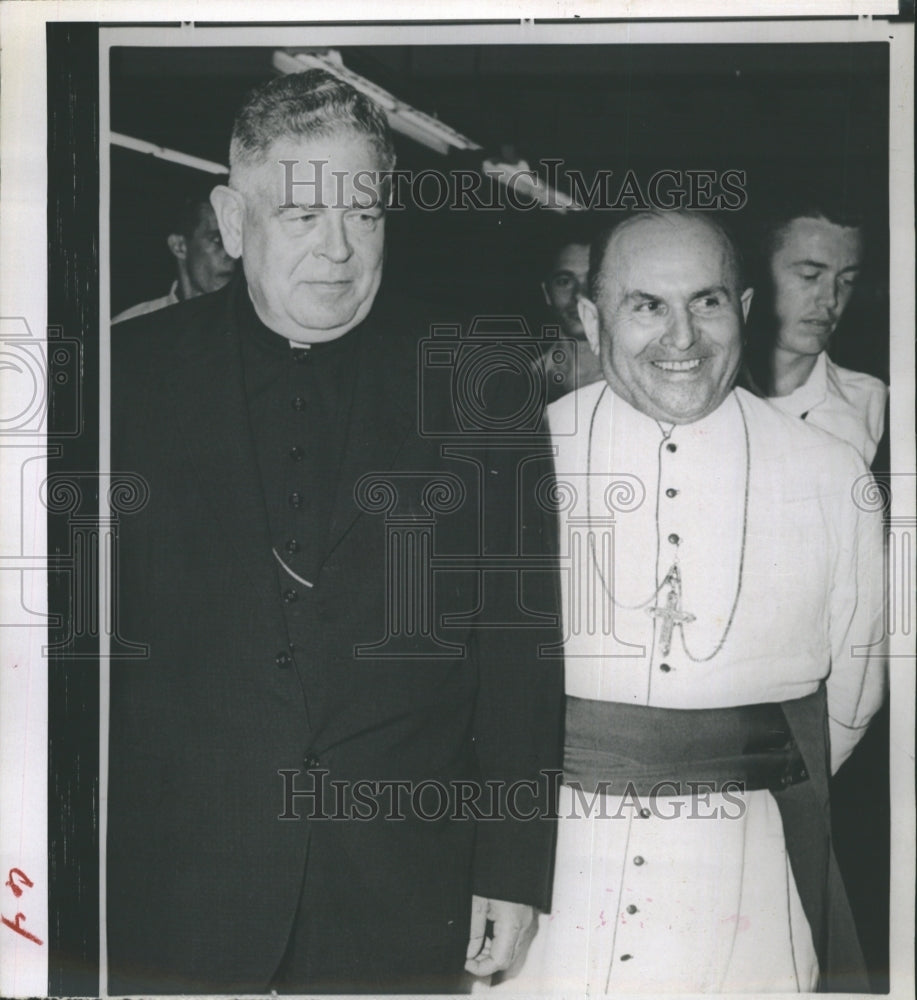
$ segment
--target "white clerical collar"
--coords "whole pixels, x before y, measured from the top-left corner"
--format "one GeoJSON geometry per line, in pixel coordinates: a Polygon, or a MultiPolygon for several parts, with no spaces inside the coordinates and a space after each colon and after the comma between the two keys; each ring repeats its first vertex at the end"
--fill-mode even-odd
{"type": "Polygon", "coordinates": [[[606,413],[615,426],[615,435],[632,435],[635,441],[644,440],[657,444],[662,436],[673,441],[715,440],[723,429],[730,425],[735,415],[735,389],[731,391],[715,410],[695,422],[683,424],[675,424],[660,422],[644,413],[615,393],[606,385],[605,397],[597,402],[601,410],[609,408],[606,413]]]}

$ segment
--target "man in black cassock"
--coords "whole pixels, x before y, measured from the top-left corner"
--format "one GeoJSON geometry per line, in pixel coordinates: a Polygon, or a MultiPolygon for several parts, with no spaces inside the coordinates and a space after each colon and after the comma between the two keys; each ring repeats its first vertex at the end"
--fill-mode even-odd
{"type": "Polygon", "coordinates": [[[143,475],[151,494],[143,510],[124,520],[116,585],[122,637],[148,646],[148,657],[112,663],[107,879],[110,992],[451,992],[463,988],[463,969],[485,976],[512,963],[537,908],[548,908],[553,840],[549,770],[558,765],[563,688],[558,648],[552,520],[532,499],[551,467],[528,400],[532,387],[501,384],[487,374],[464,400],[462,379],[427,382],[480,353],[447,336],[426,350],[433,312],[380,292],[384,244],[384,174],[395,162],[385,117],[372,102],[328,73],[312,71],[274,80],[250,96],[233,126],[230,181],[211,195],[225,246],[244,271],[223,290],[126,323],[112,347],[112,469],[143,475]]]}

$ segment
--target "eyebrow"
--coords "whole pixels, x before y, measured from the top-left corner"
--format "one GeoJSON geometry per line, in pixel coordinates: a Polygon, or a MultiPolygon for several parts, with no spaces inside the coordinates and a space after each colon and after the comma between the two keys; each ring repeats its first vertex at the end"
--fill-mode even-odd
{"type": "MultiPolygon", "coordinates": [[[[720,284],[704,288],[693,293],[689,296],[689,301],[715,294],[722,294],[731,300],[731,294],[728,288],[724,285],[720,284]]],[[[661,301],[661,296],[636,289],[624,295],[624,302],[635,301],[661,301]]]]}
{"type": "Polygon", "coordinates": [[[335,208],[340,207],[347,211],[364,211],[386,206],[382,197],[371,201],[363,202],[352,200],[351,205],[339,205],[333,204],[296,202],[279,204],[276,208],[277,215],[295,211],[314,212],[324,211],[335,208]]]}
{"type": "Polygon", "coordinates": [[[691,296],[691,300],[705,297],[716,294],[720,294],[731,300],[731,293],[728,287],[722,284],[718,284],[700,290],[691,296]]]}
{"type": "MultiPolygon", "coordinates": [[[[825,270],[830,267],[827,263],[810,259],[803,259],[791,262],[792,267],[801,267],[805,266],[825,270]]],[[[853,264],[841,269],[840,273],[844,273],[850,271],[861,271],[861,264],[857,264],[853,264]]]]}

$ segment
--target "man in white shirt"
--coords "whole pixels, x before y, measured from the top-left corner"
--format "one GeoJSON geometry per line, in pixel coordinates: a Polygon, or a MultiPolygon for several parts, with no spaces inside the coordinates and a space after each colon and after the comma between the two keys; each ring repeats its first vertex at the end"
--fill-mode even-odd
{"type": "Polygon", "coordinates": [[[214,211],[207,195],[184,197],[179,207],[166,245],[175,261],[177,277],[166,295],[139,303],[121,312],[113,318],[112,323],[119,323],[201,295],[216,291],[225,286],[234,274],[235,262],[225,251],[214,211]]]}
{"type": "Polygon", "coordinates": [[[567,711],[564,772],[552,911],[544,916],[520,973],[504,988],[526,993],[696,992],[854,990],[867,989],[852,920],[830,847],[828,777],[853,750],[883,698],[881,525],[877,512],[861,509],[851,494],[871,481],[863,461],[848,445],[732,385],[741,361],[742,325],[751,301],[735,248],[723,230],[701,212],[639,212],[594,243],[589,294],[579,305],[585,331],[602,365],[604,380],[558,400],[548,410],[557,453],[557,503],[560,518],[567,711]]]}
{"type": "Polygon", "coordinates": [[[770,216],[762,239],[766,285],[756,304],[766,315],[756,336],[762,342],[752,346],[760,358],[753,365],[753,380],[781,411],[804,419],[851,443],[870,465],[874,457],[884,428],[887,387],[874,376],[842,368],[830,359],[826,350],[851,298],[862,267],[863,231],[857,219],[814,200],[778,211],[770,216]]]}

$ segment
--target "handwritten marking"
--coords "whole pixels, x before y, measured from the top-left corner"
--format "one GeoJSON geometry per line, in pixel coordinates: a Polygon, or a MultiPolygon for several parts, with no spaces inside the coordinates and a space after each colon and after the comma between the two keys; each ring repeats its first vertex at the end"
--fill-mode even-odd
{"type": "Polygon", "coordinates": [[[22,894],[22,888],[13,881],[14,874],[27,888],[32,888],[34,884],[22,870],[17,868],[11,868],[8,879],[4,884],[10,887],[15,897],[19,898],[22,894]]]}
{"type": "MultiPolygon", "coordinates": [[[[23,893],[22,885],[30,889],[35,885],[32,881],[21,869],[14,867],[8,872],[8,878],[4,884],[10,888],[15,898],[21,897],[23,893]]],[[[25,913],[17,912],[15,918],[11,920],[4,916],[0,915],[0,920],[3,924],[27,939],[39,945],[44,944],[38,937],[25,929],[22,924],[26,919],[25,913]]]]}
{"type": "Polygon", "coordinates": [[[44,944],[38,937],[21,927],[20,922],[26,920],[25,915],[21,913],[17,913],[13,922],[4,916],[0,915],[0,920],[5,925],[17,933],[39,945],[44,944]]]}

